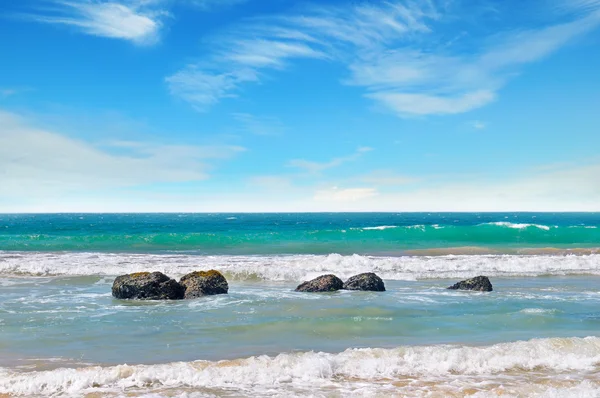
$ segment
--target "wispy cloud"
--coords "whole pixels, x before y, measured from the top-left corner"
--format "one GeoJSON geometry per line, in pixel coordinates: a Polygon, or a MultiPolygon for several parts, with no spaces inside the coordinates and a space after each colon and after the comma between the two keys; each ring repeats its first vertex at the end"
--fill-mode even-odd
{"type": "Polygon", "coordinates": [[[7,98],[27,92],[32,91],[32,88],[24,87],[2,87],[4,88],[0,88],[0,98],[7,98]]]}
{"type": "Polygon", "coordinates": [[[223,145],[219,146],[167,145],[153,142],[133,141],[114,141],[100,144],[74,139],[62,134],[32,126],[16,114],[0,111],[0,182],[0,195],[4,197],[30,197],[71,192],[86,192],[90,190],[140,186],[157,183],[171,183],[197,181],[207,179],[215,159],[228,159],[243,151],[243,147],[223,145]]]}
{"type": "Polygon", "coordinates": [[[242,84],[259,81],[263,74],[270,70],[282,70],[293,60],[306,59],[339,60],[347,57],[347,51],[355,51],[357,47],[368,47],[385,44],[392,35],[408,35],[415,31],[426,31],[427,27],[421,21],[426,17],[435,15],[433,10],[415,6],[405,6],[393,3],[386,3],[380,7],[372,6],[367,4],[334,8],[323,8],[317,7],[302,15],[283,16],[265,19],[242,27],[214,41],[220,43],[214,47],[210,56],[198,64],[191,65],[166,79],[172,93],[179,96],[192,104],[196,109],[203,110],[223,98],[236,96],[242,84]]]}
{"type": "Polygon", "coordinates": [[[363,154],[372,150],[372,148],[368,147],[359,147],[356,152],[352,154],[347,156],[334,158],[326,162],[319,162],[311,161],[303,159],[295,159],[288,162],[288,166],[291,167],[298,168],[308,173],[313,174],[317,174],[325,170],[333,168],[340,166],[345,163],[349,162],[354,161],[360,158],[363,154]]]}
{"type": "Polygon", "coordinates": [[[9,88],[3,88],[5,89],[0,89],[0,97],[7,98],[16,94],[17,94],[18,90],[9,88]]]}
{"type": "Polygon", "coordinates": [[[189,66],[167,79],[172,93],[186,100],[198,109],[205,110],[222,99],[239,95],[244,84],[260,81],[266,73],[284,69],[295,60],[308,59],[342,63],[347,67],[348,74],[341,83],[362,87],[367,98],[401,116],[463,113],[486,105],[498,99],[499,92],[520,70],[523,65],[540,60],[600,24],[597,0],[573,0],[581,12],[564,23],[566,13],[552,23],[513,27],[500,33],[496,30],[473,37],[468,36],[469,23],[461,24],[460,15],[465,9],[451,9],[452,2],[421,0],[406,2],[391,0],[384,2],[365,2],[337,7],[314,7],[303,10],[300,15],[286,15],[258,20],[240,27],[219,38],[200,63],[189,66]],[[449,32],[450,25],[459,27],[449,32]]]}
{"type": "Polygon", "coordinates": [[[596,10],[600,10],[600,0],[560,0],[556,2],[558,10],[563,11],[568,10],[574,12],[587,12],[596,10]]]}
{"type": "Polygon", "coordinates": [[[256,135],[267,136],[277,136],[283,134],[285,127],[279,119],[272,117],[260,117],[246,113],[234,113],[233,116],[242,126],[244,130],[256,135]]]}
{"type": "Polygon", "coordinates": [[[171,76],[166,79],[171,93],[172,94],[188,102],[198,111],[204,111],[223,98],[237,96],[236,91],[239,85],[244,82],[257,81],[258,77],[255,71],[249,68],[242,69],[235,71],[219,73],[213,73],[201,70],[195,66],[188,66],[187,68],[171,76]]]}
{"type": "Polygon", "coordinates": [[[154,44],[159,38],[159,34],[162,27],[164,18],[170,14],[163,7],[161,1],[145,0],[116,0],[104,1],[82,0],[77,1],[69,0],[49,0],[53,6],[39,9],[35,14],[27,15],[28,18],[37,22],[70,26],[86,34],[96,36],[118,39],[128,40],[140,45],[154,44]]]}
{"type": "Polygon", "coordinates": [[[191,5],[196,6],[204,10],[209,10],[218,7],[231,6],[244,3],[250,0],[177,0],[182,3],[191,5]]]}

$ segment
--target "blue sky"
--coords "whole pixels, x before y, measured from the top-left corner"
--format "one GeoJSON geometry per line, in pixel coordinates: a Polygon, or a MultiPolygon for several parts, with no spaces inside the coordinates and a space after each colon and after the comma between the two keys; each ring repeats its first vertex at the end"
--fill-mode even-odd
{"type": "Polygon", "coordinates": [[[197,0],[1,0],[0,11],[0,212],[133,211],[480,211],[526,210],[539,211],[600,211],[600,0],[463,1],[457,0],[365,1],[197,0]]]}

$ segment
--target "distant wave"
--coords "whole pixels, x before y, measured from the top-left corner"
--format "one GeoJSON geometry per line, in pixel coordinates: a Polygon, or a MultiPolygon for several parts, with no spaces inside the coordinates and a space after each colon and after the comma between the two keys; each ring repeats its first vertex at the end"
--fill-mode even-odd
{"type": "Polygon", "coordinates": [[[493,223],[489,223],[479,224],[482,225],[493,225],[502,227],[506,227],[516,229],[524,229],[532,227],[532,228],[536,228],[541,229],[547,231],[551,229],[551,227],[546,225],[534,224],[522,223],[500,222],[491,222],[493,223]]]}
{"type": "Polygon", "coordinates": [[[338,254],[322,255],[258,256],[218,256],[127,254],[89,253],[24,253],[0,252],[0,275],[104,275],[109,276],[149,270],[160,271],[173,276],[179,276],[198,269],[218,269],[225,273],[229,279],[239,280],[300,281],[326,273],[334,273],[341,277],[347,277],[362,272],[377,272],[383,279],[404,280],[469,277],[475,274],[484,274],[490,276],[525,276],[581,274],[600,275],[600,254],[574,255],[470,255],[381,257],[355,255],[343,256],[338,254]]]}
{"type": "Polygon", "coordinates": [[[360,228],[363,230],[380,230],[391,229],[398,228],[398,226],[377,226],[373,227],[368,227],[360,228]]]}
{"type": "Polygon", "coordinates": [[[317,352],[283,353],[273,357],[263,356],[217,362],[203,361],[148,365],[92,366],[75,369],[64,368],[46,371],[18,372],[0,368],[0,393],[33,396],[81,395],[90,394],[156,392],[153,397],[165,392],[188,389],[210,395],[223,391],[235,395],[301,395],[325,392],[340,394],[370,394],[429,395],[464,395],[476,385],[482,396],[500,396],[505,387],[519,396],[598,396],[600,352],[600,337],[582,338],[549,338],[479,347],[450,345],[400,347],[392,349],[350,349],[337,354],[317,352]],[[578,372],[574,379],[571,372],[578,372]]]}

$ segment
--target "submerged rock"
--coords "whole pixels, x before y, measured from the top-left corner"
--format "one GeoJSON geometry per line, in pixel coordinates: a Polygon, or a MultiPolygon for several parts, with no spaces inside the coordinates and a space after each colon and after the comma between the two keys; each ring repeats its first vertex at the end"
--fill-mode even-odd
{"type": "Polygon", "coordinates": [[[202,296],[209,295],[228,294],[228,283],[224,276],[219,272],[215,270],[210,270],[208,271],[199,271],[193,272],[182,277],[179,283],[182,285],[185,290],[184,298],[188,299],[201,297],[202,296]]]}
{"type": "Polygon", "coordinates": [[[295,291],[302,292],[330,292],[339,290],[343,288],[343,281],[335,275],[326,275],[320,276],[310,281],[304,282],[297,287],[295,291]]]}
{"type": "Polygon", "coordinates": [[[349,290],[372,291],[376,291],[381,292],[386,290],[383,280],[378,276],[374,273],[363,273],[350,277],[343,285],[343,289],[349,290]]]}
{"type": "Polygon", "coordinates": [[[467,290],[489,292],[493,290],[492,285],[488,277],[484,276],[478,276],[476,277],[459,282],[451,286],[447,289],[458,290],[467,290]]]}
{"type": "Polygon", "coordinates": [[[184,289],[178,282],[159,272],[142,272],[138,273],[123,275],[116,278],[112,287],[112,294],[115,298],[122,299],[157,300],[174,300],[183,299],[184,295],[184,289]]]}

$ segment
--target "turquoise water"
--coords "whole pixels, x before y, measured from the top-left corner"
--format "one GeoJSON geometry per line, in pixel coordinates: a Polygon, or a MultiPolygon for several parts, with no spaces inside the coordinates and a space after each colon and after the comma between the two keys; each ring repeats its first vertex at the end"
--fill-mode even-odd
{"type": "Polygon", "coordinates": [[[0,215],[0,376],[0,393],[21,396],[114,396],[177,397],[252,396],[372,396],[483,397],[492,396],[587,397],[600,396],[600,262],[597,214],[435,214],[103,215],[0,215]],[[155,269],[177,278],[190,271],[217,268],[229,278],[230,294],[177,302],[140,302],[115,300],[109,293],[115,275],[155,269]],[[344,278],[372,270],[384,279],[387,291],[379,293],[343,291],[323,294],[294,293],[298,283],[328,272],[344,278]],[[495,289],[490,293],[450,291],[444,288],[459,280],[480,274],[489,275],[495,289]]]}
{"type": "Polygon", "coordinates": [[[43,251],[159,252],[164,251],[190,251],[200,254],[377,254],[384,253],[401,254],[408,250],[472,246],[502,251],[511,249],[545,247],[568,248],[596,248],[600,239],[600,214],[594,213],[509,213],[488,213],[476,214],[454,213],[350,213],[318,214],[115,214],[95,215],[91,214],[57,215],[0,215],[0,250],[43,251]]]}

